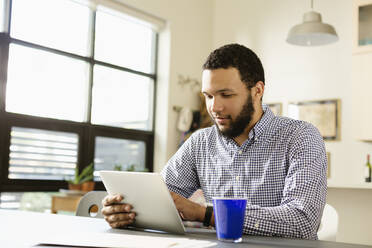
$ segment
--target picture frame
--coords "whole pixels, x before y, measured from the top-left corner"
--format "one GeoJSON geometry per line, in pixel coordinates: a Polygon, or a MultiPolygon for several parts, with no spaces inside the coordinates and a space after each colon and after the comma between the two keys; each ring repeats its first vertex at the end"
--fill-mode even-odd
{"type": "Polygon", "coordinates": [[[281,116],[282,114],[282,103],[267,103],[266,105],[269,107],[276,117],[277,116],[281,116]]]}
{"type": "Polygon", "coordinates": [[[324,140],[340,140],[340,113],[341,103],[340,99],[331,99],[327,100],[306,101],[302,102],[289,103],[288,108],[288,116],[295,119],[306,121],[312,123],[316,127],[317,127],[322,136],[324,140]]]}

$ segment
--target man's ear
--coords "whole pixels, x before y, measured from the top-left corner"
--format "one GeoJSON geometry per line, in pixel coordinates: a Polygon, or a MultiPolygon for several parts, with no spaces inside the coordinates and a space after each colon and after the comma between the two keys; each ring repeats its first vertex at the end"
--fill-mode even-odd
{"type": "Polygon", "coordinates": [[[251,89],[253,89],[252,93],[253,93],[252,97],[255,99],[262,99],[264,92],[265,86],[263,82],[262,81],[258,81],[254,87],[251,89]]]}

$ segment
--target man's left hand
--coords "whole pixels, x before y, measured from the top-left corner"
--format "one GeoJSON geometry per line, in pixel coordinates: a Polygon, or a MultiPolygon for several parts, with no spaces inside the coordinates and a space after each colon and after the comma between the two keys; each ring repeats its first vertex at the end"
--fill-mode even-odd
{"type": "Polygon", "coordinates": [[[183,220],[203,222],[206,208],[183,197],[173,192],[170,192],[171,195],[178,211],[183,220]]]}

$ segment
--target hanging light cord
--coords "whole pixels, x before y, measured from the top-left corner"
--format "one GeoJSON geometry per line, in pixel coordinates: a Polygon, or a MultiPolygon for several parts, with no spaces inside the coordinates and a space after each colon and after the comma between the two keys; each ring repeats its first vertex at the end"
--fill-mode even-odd
{"type": "Polygon", "coordinates": [[[311,0],[311,8],[313,11],[313,0],[311,0]]]}

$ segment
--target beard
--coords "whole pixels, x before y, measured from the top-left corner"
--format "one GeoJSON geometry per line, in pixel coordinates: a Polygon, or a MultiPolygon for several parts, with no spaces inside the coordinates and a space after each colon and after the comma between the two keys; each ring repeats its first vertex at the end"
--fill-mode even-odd
{"type": "Polygon", "coordinates": [[[234,120],[229,116],[231,120],[230,124],[226,129],[222,130],[218,127],[217,123],[213,120],[216,126],[222,135],[223,135],[228,138],[233,138],[237,137],[242,134],[249,123],[251,122],[254,111],[253,102],[252,103],[252,98],[249,94],[246,101],[241,111],[238,115],[234,120]]]}

